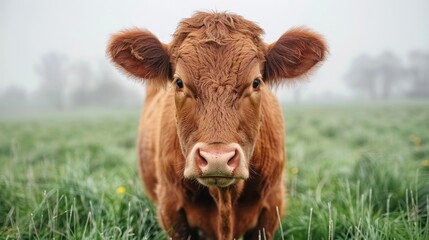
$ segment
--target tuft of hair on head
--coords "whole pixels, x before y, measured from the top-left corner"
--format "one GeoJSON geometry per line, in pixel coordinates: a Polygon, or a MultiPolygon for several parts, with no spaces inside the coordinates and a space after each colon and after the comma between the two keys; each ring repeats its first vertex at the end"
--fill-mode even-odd
{"type": "Polygon", "coordinates": [[[197,11],[192,17],[183,19],[179,24],[174,34],[173,42],[170,45],[172,50],[171,51],[173,55],[187,37],[191,34],[201,42],[213,42],[220,45],[225,45],[230,41],[235,39],[237,36],[242,35],[249,37],[257,46],[263,46],[261,36],[264,32],[258,25],[251,21],[247,20],[241,16],[236,14],[225,12],[203,12],[197,11]]]}

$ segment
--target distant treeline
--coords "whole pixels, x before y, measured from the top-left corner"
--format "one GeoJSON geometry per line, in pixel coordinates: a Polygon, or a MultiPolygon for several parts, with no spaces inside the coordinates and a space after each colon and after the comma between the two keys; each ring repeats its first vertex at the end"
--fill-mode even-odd
{"type": "MultiPolygon", "coordinates": [[[[95,68],[86,62],[70,62],[66,56],[55,53],[51,53],[42,57],[40,61],[35,67],[35,72],[39,77],[40,81],[36,91],[29,92],[26,88],[12,85],[0,92],[0,109],[19,109],[38,108],[63,109],[89,107],[116,107],[139,106],[142,101],[144,93],[137,91],[142,89],[127,87],[123,82],[117,78],[110,65],[101,65],[95,68]]],[[[356,100],[366,99],[371,100],[404,99],[429,98],[429,53],[420,51],[411,52],[405,60],[388,51],[376,56],[361,55],[353,60],[343,80],[353,93],[356,100]]],[[[300,90],[295,91],[295,101],[299,101],[300,90]]]]}
{"type": "Polygon", "coordinates": [[[387,51],[377,56],[362,55],[354,59],[351,64],[350,68],[345,77],[345,80],[347,84],[359,99],[366,98],[374,100],[378,99],[407,98],[429,98],[429,52],[415,51],[409,53],[407,59],[402,59],[391,52],[387,51]]]}
{"type": "Polygon", "coordinates": [[[22,87],[13,85],[0,92],[0,109],[7,109],[47,108],[54,109],[60,109],[90,107],[112,107],[135,106],[141,104],[143,94],[134,89],[125,86],[120,80],[116,78],[109,66],[100,64],[96,71],[89,63],[83,62],[72,62],[68,61],[66,56],[55,53],[51,53],[44,56],[39,63],[35,67],[35,71],[39,77],[40,81],[36,91],[30,92],[22,87]]]}

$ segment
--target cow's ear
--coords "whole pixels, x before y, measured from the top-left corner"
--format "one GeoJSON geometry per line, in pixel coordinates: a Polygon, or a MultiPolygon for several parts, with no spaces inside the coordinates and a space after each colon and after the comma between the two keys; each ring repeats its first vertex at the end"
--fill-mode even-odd
{"type": "Polygon", "coordinates": [[[113,35],[107,49],[107,53],[115,64],[127,72],[136,77],[146,79],[168,78],[170,74],[170,67],[168,49],[167,51],[168,46],[162,43],[151,33],[147,31],[139,29],[132,29],[130,30],[125,30],[117,34],[113,35]]]}
{"type": "Polygon", "coordinates": [[[304,28],[296,28],[290,30],[285,33],[274,43],[267,46],[267,53],[265,57],[266,62],[265,63],[264,77],[268,83],[269,82],[280,83],[281,79],[286,79],[298,77],[306,73],[314,67],[318,63],[324,60],[327,50],[327,46],[323,38],[318,34],[304,28]]]}

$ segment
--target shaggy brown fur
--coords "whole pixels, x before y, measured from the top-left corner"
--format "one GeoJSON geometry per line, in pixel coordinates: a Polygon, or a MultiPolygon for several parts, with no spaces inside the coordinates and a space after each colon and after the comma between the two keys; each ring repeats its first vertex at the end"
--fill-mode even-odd
{"type": "Polygon", "coordinates": [[[180,23],[169,46],[162,43],[148,31],[136,29],[126,30],[113,36],[107,51],[115,64],[135,77],[149,80],[146,99],[140,124],[138,145],[140,174],[144,182],[148,195],[156,204],[161,225],[173,239],[231,239],[243,236],[247,239],[258,239],[258,234],[264,232],[270,240],[278,226],[276,207],[282,212],[285,196],[283,173],[285,160],[283,119],[278,102],[265,83],[275,84],[303,75],[324,59],[327,48],[321,36],[307,29],[297,28],[287,32],[275,43],[268,45],[261,40],[262,29],[255,24],[237,15],[225,13],[206,13],[200,12],[180,23]],[[205,160],[197,159],[200,153],[198,146],[206,146],[215,157],[233,146],[236,161],[233,172],[218,172],[215,177],[206,176],[201,167],[205,160]]]}

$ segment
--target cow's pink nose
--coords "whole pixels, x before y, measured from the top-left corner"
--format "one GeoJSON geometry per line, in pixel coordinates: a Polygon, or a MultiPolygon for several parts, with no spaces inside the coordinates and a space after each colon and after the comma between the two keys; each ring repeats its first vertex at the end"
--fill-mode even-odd
{"type": "Polygon", "coordinates": [[[199,169],[201,174],[205,175],[214,176],[232,176],[235,170],[239,165],[240,159],[240,155],[237,149],[228,146],[223,144],[212,144],[200,148],[196,150],[195,158],[196,164],[199,169]]]}

